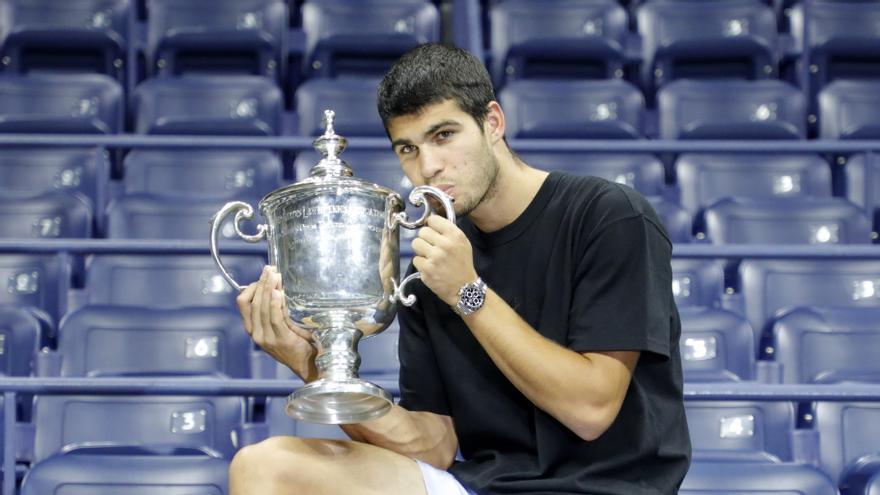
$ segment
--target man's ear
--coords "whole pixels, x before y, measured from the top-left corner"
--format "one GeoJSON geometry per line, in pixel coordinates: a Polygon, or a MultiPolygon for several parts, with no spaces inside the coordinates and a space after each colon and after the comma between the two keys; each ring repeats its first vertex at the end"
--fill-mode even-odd
{"type": "Polygon", "coordinates": [[[504,139],[506,128],[506,124],[505,117],[500,105],[497,101],[491,101],[487,106],[488,111],[485,120],[485,127],[489,137],[493,145],[504,139]]]}

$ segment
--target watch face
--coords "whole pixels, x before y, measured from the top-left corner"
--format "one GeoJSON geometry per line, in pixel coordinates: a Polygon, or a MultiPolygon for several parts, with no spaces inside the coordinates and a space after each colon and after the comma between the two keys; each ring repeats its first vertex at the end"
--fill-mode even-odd
{"type": "Polygon", "coordinates": [[[467,285],[462,292],[460,298],[462,305],[469,308],[477,308],[481,306],[483,299],[483,293],[477,285],[467,285]]]}

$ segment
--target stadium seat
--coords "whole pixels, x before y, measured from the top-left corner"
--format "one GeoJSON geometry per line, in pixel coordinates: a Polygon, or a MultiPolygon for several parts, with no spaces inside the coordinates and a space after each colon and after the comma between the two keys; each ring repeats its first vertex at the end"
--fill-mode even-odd
{"type": "Polygon", "coordinates": [[[844,469],[840,477],[840,483],[839,483],[841,495],[876,495],[880,494],[880,453],[874,453],[859,458],[849,463],[844,469]]]}
{"type": "Polygon", "coordinates": [[[79,193],[86,197],[95,208],[96,217],[101,211],[105,201],[104,196],[110,174],[109,156],[96,148],[64,148],[6,147],[0,150],[0,196],[14,195],[25,196],[54,191],[73,193],[79,193]]]}
{"type": "Polygon", "coordinates": [[[490,25],[491,69],[496,88],[502,87],[507,80],[539,78],[577,78],[596,79],[622,77],[628,31],[627,11],[614,0],[559,0],[547,2],[536,2],[532,0],[508,0],[492,5],[489,13],[490,25]]]}
{"type": "Polygon", "coordinates": [[[38,462],[58,452],[89,446],[166,446],[198,448],[230,458],[237,448],[230,432],[242,423],[244,415],[244,401],[238,397],[151,396],[147,395],[130,396],[44,395],[36,397],[34,407],[34,460],[38,462]]]}
{"type": "Polygon", "coordinates": [[[398,354],[399,327],[396,320],[389,327],[382,332],[361,340],[358,347],[358,351],[361,361],[359,368],[359,374],[366,379],[377,376],[386,377],[397,380],[400,366],[398,354]]]}
{"type": "Polygon", "coordinates": [[[66,312],[68,294],[71,281],[71,263],[69,257],[62,255],[0,254],[0,280],[4,285],[0,291],[0,303],[26,309],[38,318],[44,331],[54,334],[61,316],[66,312]]]}
{"type": "Polygon", "coordinates": [[[262,75],[274,78],[281,74],[286,55],[288,27],[287,1],[281,0],[190,0],[183,2],[176,0],[148,0],[146,57],[151,71],[162,74],[177,75],[185,73],[225,73],[262,75]]]}
{"type": "Polygon", "coordinates": [[[97,72],[120,80],[124,71],[127,45],[129,0],[69,0],[62,2],[51,0],[3,0],[0,4],[0,10],[5,14],[0,16],[0,58],[4,58],[5,71],[16,73],[24,73],[41,71],[82,72],[97,72]]]}
{"type": "Polygon", "coordinates": [[[743,297],[746,317],[757,332],[769,330],[774,318],[780,316],[783,310],[803,306],[880,307],[880,267],[875,261],[833,260],[800,261],[796,260],[744,260],[739,267],[740,289],[743,297]]]}
{"type": "Polygon", "coordinates": [[[744,81],[739,80],[679,80],[666,85],[658,92],[659,134],[662,139],[803,139],[806,135],[805,99],[801,92],[789,84],[779,80],[744,81]]]}
{"type": "Polygon", "coordinates": [[[681,205],[693,216],[698,215],[705,207],[722,198],[733,196],[765,198],[818,197],[830,197],[832,192],[831,170],[827,162],[817,155],[801,154],[697,154],[689,153],[678,156],[675,166],[681,205]]]}
{"type": "Polygon", "coordinates": [[[262,197],[280,186],[282,165],[278,155],[270,151],[241,151],[208,149],[200,150],[145,150],[137,149],[127,154],[124,161],[123,187],[126,194],[145,193],[161,196],[200,198],[255,198],[262,197]]]}
{"type": "Polygon", "coordinates": [[[790,8],[790,17],[791,33],[798,47],[809,54],[810,68],[810,88],[819,89],[829,82],[838,79],[880,79],[880,32],[876,29],[880,18],[880,12],[874,2],[856,1],[802,0],[790,8]],[[805,8],[809,9],[809,27],[805,21],[805,8]]]}
{"type": "Polygon", "coordinates": [[[701,459],[774,462],[787,462],[792,460],[791,441],[791,434],[795,428],[795,408],[792,403],[780,401],[762,402],[716,401],[690,401],[685,404],[685,408],[692,445],[694,459],[701,459]]]}
{"type": "Polygon", "coordinates": [[[704,216],[706,236],[715,244],[806,244],[825,245],[870,243],[870,222],[862,209],[841,198],[790,198],[782,200],[765,198],[732,197],[720,200],[706,208],[704,216]]]}
{"type": "Polygon", "coordinates": [[[387,137],[385,130],[377,111],[377,97],[378,79],[313,79],[300,84],[295,93],[295,100],[299,122],[299,134],[303,136],[317,136],[324,133],[325,127],[323,121],[325,109],[334,109],[336,113],[334,128],[337,133],[345,137],[362,136],[387,137]]]}
{"type": "Polygon", "coordinates": [[[73,489],[77,495],[116,495],[122,493],[137,495],[159,494],[168,495],[223,495],[227,493],[229,461],[187,449],[176,449],[160,455],[129,450],[121,455],[113,453],[113,449],[81,449],[71,452],[56,454],[33,466],[22,485],[20,495],[61,494],[73,489]]]}
{"type": "Polygon", "coordinates": [[[827,476],[817,469],[807,464],[783,463],[785,464],[740,462],[733,461],[695,460],[691,465],[679,491],[680,495],[741,495],[745,494],[764,495],[837,495],[837,488],[827,476]]]}
{"type": "Polygon", "coordinates": [[[836,80],[825,86],[818,95],[819,117],[819,134],[822,139],[880,139],[880,85],[880,81],[836,80]]]}
{"type": "Polygon", "coordinates": [[[724,309],[701,307],[683,307],[679,310],[681,322],[680,348],[685,382],[728,382],[754,379],[756,337],[755,333],[744,317],[724,309]]]}
{"type": "Polygon", "coordinates": [[[870,155],[859,154],[849,157],[845,170],[845,179],[846,195],[849,200],[863,208],[873,220],[873,228],[875,233],[880,231],[880,161],[870,155]]]}
{"type": "Polygon", "coordinates": [[[691,241],[691,220],[689,215],[678,205],[662,197],[646,197],[651,204],[663,224],[670,240],[675,243],[691,241]]]}
{"type": "Polygon", "coordinates": [[[519,80],[508,83],[499,93],[498,98],[506,114],[506,137],[514,139],[530,138],[617,139],[637,139],[643,135],[645,102],[640,90],[623,80],[519,80]]]}
{"type": "Polygon", "coordinates": [[[773,10],[768,6],[756,0],[721,0],[711,2],[687,1],[654,1],[645,3],[637,11],[638,29],[642,39],[642,78],[649,93],[670,81],[685,78],[732,78],[759,79],[770,77],[777,71],[777,23],[773,10]]]}
{"type": "Polygon", "coordinates": [[[819,434],[819,460],[821,469],[836,482],[847,465],[866,455],[877,454],[880,443],[880,429],[876,428],[880,420],[880,402],[816,402],[813,409],[813,427],[819,434]]]}
{"type": "Polygon", "coordinates": [[[0,75],[0,132],[13,133],[98,133],[109,134],[121,132],[123,123],[123,101],[122,88],[118,82],[103,74],[30,74],[26,75],[0,75]]]}
{"type": "Polygon", "coordinates": [[[519,157],[529,165],[548,171],[556,170],[578,175],[587,175],[600,177],[610,181],[626,185],[638,191],[645,196],[660,196],[665,193],[664,174],[663,164],[655,156],[648,154],[607,153],[581,152],[551,152],[518,152],[519,157]]]}
{"type": "Polygon", "coordinates": [[[875,354],[880,347],[880,307],[835,308],[834,307],[796,307],[776,319],[772,329],[775,361],[782,363],[783,383],[834,383],[850,381],[880,383],[880,362],[875,354]]]}
{"type": "MultiPolygon", "coordinates": [[[[258,203],[257,199],[244,197],[228,198],[208,198],[172,197],[146,193],[137,193],[129,195],[125,195],[110,202],[107,208],[106,233],[108,238],[119,239],[184,239],[209,240],[210,220],[227,202],[233,199],[251,204],[256,211],[258,203]]],[[[227,240],[245,242],[235,232],[234,215],[229,215],[221,226],[221,241],[227,240]]],[[[243,222],[240,227],[244,233],[256,233],[256,225],[264,222],[256,212],[254,222],[243,222]]]]}
{"type": "MultiPolygon", "coordinates": [[[[206,255],[92,255],[87,259],[85,288],[87,304],[95,304],[163,308],[177,308],[191,306],[216,306],[234,308],[237,292],[226,283],[211,257],[206,255]]],[[[222,257],[224,264],[239,284],[245,285],[257,281],[266,261],[262,256],[227,255],[222,257]]]]}
{"type": "Polygon", "coordinates": [[[269,436],[295,436],[303,438],[318,438],[342,440],[350,440],[349,436],[337,425],[327,425],[295,420],[285,413],[286,397],[272,397],[267,400],[266,407],[266,419],[269,436]]]}
{"type": "Polygon", "coordinates": [[[60,376],[69,377],[210,375],[235,378],[250,378],[250,338],[243,328],[240,314],[232,308],[196,308],[166,309],[108,306],[87,306],[69,314],[63,319],[58,332],[58,354],[61,360],[60,376]]]}
{"type": "Polygon", "coordinates": [[[433,3],[422,0],[323,0],[305,2],[302,7],[302,20],[305,37],[305,46],[303,74],[320,77],[355,76],[380,77],[397,58],[409,49],[421,43],[440,41],[440,16],[437,8],[433,3]]]}
{"type": "Polygon", "coordinates": [[[672,262],[673,279],[672,284],[672,289],[675,301],[679,308],[690,306],[717,307],[725,290],[723,264],[713,260],[694,260],[675,258],[672,262]]]}
{"type": "Polygon", "coordinates": [[[219,75],[207,76],[201,75],[175,78],[162,77],[150,79],[138,85],[133,94],[132,108],[135,117],[134,132],[145,134],[198,134],[221,135],[276,135],[280,133],[283,97],[279,88],[268,78],[256,76],[219,75]]]}
{"type": "Polygon", "coordinates": [[[41,332],[40,322],[30,313],[25,310],[3,304],[0,308],[0,376],[31,376],[34,356],[39,348],[41,332]]]}
{"type": "Polygon", "coordinates": [[[83,238],[92,237],[94,216],[92,206],[84,196],[75,193],[59,192],[49,192],[35,196],[0,196],[0,222],[3,226],[0,237],[10,239],[83,238]]]}

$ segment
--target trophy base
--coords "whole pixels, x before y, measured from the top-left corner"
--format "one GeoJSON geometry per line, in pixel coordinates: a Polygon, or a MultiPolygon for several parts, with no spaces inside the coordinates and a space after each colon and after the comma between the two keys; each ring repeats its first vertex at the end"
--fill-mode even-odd
{"type": "Polygon", "coordinates": [[[391,395],[380,387],[360,379],[351,379],[334,381],[323,379],[311,383],[299,389],[288,397],[286,408],[287,415],[299,420],[323,424],[344,424],[359,423],[380,417],[388,412],[393,404],[391,395]]]}

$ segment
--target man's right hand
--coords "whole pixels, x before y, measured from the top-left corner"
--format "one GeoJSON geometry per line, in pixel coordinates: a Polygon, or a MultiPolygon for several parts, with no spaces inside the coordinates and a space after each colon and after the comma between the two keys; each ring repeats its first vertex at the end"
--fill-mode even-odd
{"type": "Polygon", "coordinates": [[[259,280],[247,286],[236,299],[246,330],[258,346],[279,362],[287,366],[306,383],[316,380],[318,376],[314,362],[317,350],[313,343],[312,334],[307,330],[295,325],[288,315],[282,285],[281,276],[273,266],[265,266],[259,280]]]}

